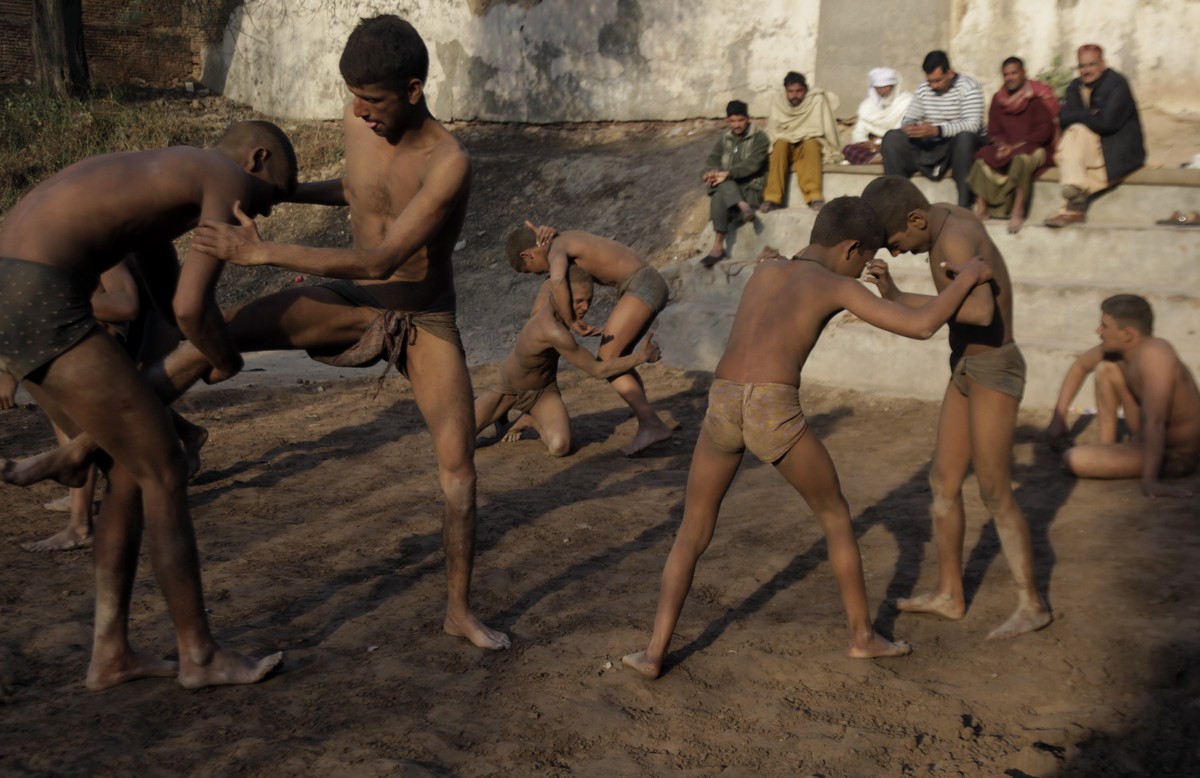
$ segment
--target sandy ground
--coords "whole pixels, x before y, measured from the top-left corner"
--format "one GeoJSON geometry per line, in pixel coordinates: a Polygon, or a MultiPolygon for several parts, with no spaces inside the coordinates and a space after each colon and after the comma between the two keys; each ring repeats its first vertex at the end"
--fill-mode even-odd
{"type": "MultiPolygon", "coordinates": [[[[982,640],[1015,604],[1008,571],[971,479],[967,488],[969,613],[957,624],[899,613],[882,602],[929,586],[934,576],[926,476],[937,406],[818,388],[806,390],[806,408],[836,462],[855,517],[878,629],[916,645],[910,658],[877,662],[848,660],[842,613],[819,530],[803,503],[768,466],[747,460],[726,502],[715,541],[702,561],[663,679],[650,683],[621,668],[620,657],[648,640],[661,568],[680,517],[690,453],[703,413],[709,376],[654,365],[644,371],[653,401],[682,426],[676,439],[634,460],[618,455],[634,424],[612,389],[567,369],[561,382],[575,421],[577,449],[570,458],[551,460],[537,440],[482,447],[477,454],[481,508],[473,602],[488,622],[513,634],[513,649],[489,654],[440,631],[444,596],[438,485],[430,445],[405,381],[393,376],[374,397],[374,370],[342,380],[323,372],[308,383],[250,372],[241,387],[208,389],[183,399],[181,409],[212,431],[203,471],[190,490],[211,617],[219,639],[252,652],[286,651],[284,670],[258,686],[186,692],[168,680],[147,680],[93,695],[81,687],[90,638],[92,583],[88,550],[35,556],[17,545],[55,530],[64,518],[40,507],[62,490],[51,484],[0,492],[0,773],[24,775],[718,775],[1195,775],[1200,768],[1200,567],[1196,501],[1146,501],[1134,483],[1075,482],[1062,475],[1036,437],[1043,418],[1023,416],[1016,448],[1016,493],[1033,526],[1040,583],[1055,608],[1056,623],[1039,633],[1001,644],[982,640]]],[[[145,558],[133,596],[135,644],[163,656],[173,652],[173,633],[145,558]]],[[[41,449],[50,444],[49,426],[33,405],[0,414],[0,457],[41,449]]],[[[495,368],[481,367],[473,377],[481,387],[495,368]]]]}

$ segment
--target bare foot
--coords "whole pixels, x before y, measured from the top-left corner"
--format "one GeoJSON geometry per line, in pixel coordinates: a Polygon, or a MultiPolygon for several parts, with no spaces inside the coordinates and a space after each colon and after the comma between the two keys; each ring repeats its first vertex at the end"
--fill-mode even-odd
{"type": "Polygon", "coordinates": [[[629,667],[637,672],[644,677],[653,680],[658,678],[661,673],[661,660],[652,660],[646,651],[637,652],[629,654],[623,657],[622,662],[625,666],[629,667]]]}
{"type": "Polygon", "coordinates": [[[473,613],[468,613],[464,618],[453,618],[448,614],[444,621],[444,629],[446,633],[458,637],[463,637],[472,642],[475,646],[491,650],[504,650],[511,646],[510,638],[506,634],[492,629],[483,624],[473,613]]]}
{"type": "Polygon", "coordinates": [[[1043,604],[1019,606],[1005,622],[988,634],[987,639],[991,640],[1011,638],[1042,629],[1054,621],[1051,613],[1043,604]]]}
{"type": "Polygon", "coordinates": [[[79,535],[74,528],[69,526],[49,537],[39,541],[26,542],[21,545],[24,550],[32,552],[49,552],[92,547],[92,538],[90,534],[79,535]]]}
{"type": "Polygon", "coordinates": [[[218,685],[252,684],[259,682],[282,663],[283,653],[277,652],[259,660],[255,660],[236,652],[218,647],[207,663],[203,665],[188,663],[188,667],[180,664],[177,680],[183,688],[194,689],[218,685]]]}
{"type": "Polygon", "coordinates": [[[1019,216],[1015,213],[1010,216],[1007,228],[1007,232],[1011,234],[1018,234],[1025,222],[1024,216],[1019,216]]]}
{"type": "Polygon", "coordinates": [[[530,426],[530,419],[528,415],[524,414],[513,422],[500,438],[501,443],[509,443],[519,441],[522,437],[522,431],[526,428],[530,426]]]}
{"type": "Polygon", "coordinates": [[[84,449],[79,449],[68,445],[20,460],[0,460],[0,481],[14,485],[24,487],[50,478],[69,487],[81,487],[86,483],[91,463],[89,456],[80,457],[80,453],[85,454],[91,453],[84,449]]]}
{"type": "Polygon", "coordinates": [[[912,598],[902,598],[896,601],[896,606],[900,611],[916,613],[929,613],[937,615],[949,620],[958,620],[962,618],[965,612],[965,603],[948,595],[936,593],[930,593],[912,598]]]}
{"type": "Polygon", "coordinates": [[[974,212],[978,219],[984,222],[988,221],[989,217],[988,207],[985,201],[980,198],[977,198],[975,203],[974,212]]]}
{"type": "Polygon", "coordinates": [[[187,477],[190,482],[200,471],[201,465],[200,451],[207,442],[209,435],[208,430],[204,427],[185,421],[181,424],[177,422],[177,429],[180,435],[187,461],[188,467],[187,477]]]}
{"type": "Polygon", "coordinates": [[[43,508],[48,511],[57,512],[70,513],[72,506],[72,498],[70,492],[43,504],[43,508]]]}
{"type": "Polygon", "coordinates": [[[87,689],[91,691],[101,691],[136,679],[155,677],[174,677],[178,672],[178,662],[138,654],[130,651],[111,661],[99,661],[94,656],[88,667],[85,683],[87,689]]]}
{"type": "Polygon", "coordinates": [[[885,658],[905,656],[912,652],[912,646],[904,641],[889,641],[873,631],[869,638],[858,646],[853,641],[848,651],[848,656],[855,659],[885,658]]]}
{"type": "Polygon", "coordinates": [[[653,424],[644,426],[640,426],[631,443],[620,450],[627,456],[633,456],[652,445],[669,439],[673,434],[673,429],[660,419],[653,424]]]}

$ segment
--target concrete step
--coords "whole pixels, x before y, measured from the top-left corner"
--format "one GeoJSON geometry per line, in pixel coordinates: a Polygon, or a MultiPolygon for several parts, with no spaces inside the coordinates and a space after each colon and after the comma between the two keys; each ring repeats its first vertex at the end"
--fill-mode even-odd
{"type": "MultiPolygon", "coordinates": [[[[1095,197],[1089,205],[1088,222],[1099,224],[1107,223],[1153,225],[1155,221],[1166,218],[1175,211],[1190,213],[1200,210],[1200,171],[1180,169],[1142,169],[1130,175],[1122,184],[1095,197]]],[[[882,165],[848,166],[844,164],[824,167],[823,190],[826,199],[844,195],[859,195],[870,180],[883,174],[882,165]]],[[[1060,206],[1058,169],[1051,169],[1035,183],[1029,214],[1030,222],[1039,222],[1057,213],[1060,206]]],[[[931,202],[957,202],[957,190],[951,178],[936,183],[916,174],[912,180],[931,202]]],[[[787,202],[803,206],[803,199],[796,184],[795,176],[790,176],[787,202]]],[[[1198,228],[1173,228],[1193,230],[1198,228]]]]}

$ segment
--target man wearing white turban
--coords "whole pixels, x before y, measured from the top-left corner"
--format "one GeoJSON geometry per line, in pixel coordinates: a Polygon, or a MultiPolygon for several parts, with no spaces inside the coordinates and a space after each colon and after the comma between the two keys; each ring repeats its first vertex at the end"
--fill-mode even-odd
{"type": "Polygon", "coordinates": [[[899,128],[905,112],[913,98],[912,93],[901,90],[901,78],[895,69],[888,67],[877,67],[869,71],[869,87],[867,95],[858,107],[857,121],[851,135],[851,142],[842,151],[848,163],[857,165],[882,162],[879,149],[883,135],[890,130],[899,128]]]}

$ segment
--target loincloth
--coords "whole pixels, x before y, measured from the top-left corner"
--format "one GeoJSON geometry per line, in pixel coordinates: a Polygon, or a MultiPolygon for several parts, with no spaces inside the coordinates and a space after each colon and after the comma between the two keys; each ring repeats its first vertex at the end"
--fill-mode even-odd
{"type": "Polygon", "coordinates": [[[620,296],[628,294],[646,303],[654,313],[660,312],[667,304],[669,291],[666,281],[653,266],[645,265],[622,280],[616,287],[616,293],[620,296]]]}
{"type": "Polygon", "coordinates": [[[765,463],[772,464],[783,458],[809,429],[800,404],[798,387],[776,383],[745,384],[716,378],[710,388],[708,407],[702,427],[717,448],[728,453],[740,453],[747,449],[765,463]]]}
{"type": "Polygon", "coordinates": [[[951,380],[963,395],[969,395],[968,376],[983,386],[1014,397],[1019,400],[1023,398],[1026,375],[1026,364],[1015,341],[978,354],[970,355],[951,354],[950,360],[951,370],[951,380]]]}
{"type": "Polygon", "coordinates": [[[91,297],[99,280],[93,275],[74,273],[51,266],[19,259],[0,257],[0,369],[21,380],[48,364],[86,337],[96,326],[91,304],[91,297]]]}
{"type": "Polygon", "coordinates": [[[369,367],[384,359],[399,372],[407,377],[407,347],[416,342],[418,330],[453,344],[466,356],[457,326],[453,293],[446,294],[429,309],[422,311],[401,311],[388,309],[364,287],[348,280],[337,280],[321,285],[358,307],[372,308],[379,313],[357,342],[345,348],[329,349],[311,349],[306,352],[314,360],[337,367],[369,367]]]}
{"type": "Polygon", "coordinates": [[[1194,473],[1200,465],[1200,455],[1196,452],[1185,452],[1177,450],[1167,449],[1164,453],[1163,459],[1160,469],[1160,477],[1169,479],[1186,477],[1194,473]]]}
{"type": "Polygon", "coordinates": [[[512,407],[513,410],[524,413],[530,411],[542,396],[548,393],[555,395],[561,395],[556,379],[552,379],[548,384],[539,388],[524,391],[513,388],[501,375],[492,387],[493,391],[506,396],[515,396],[516,400],[512,407]]]}

